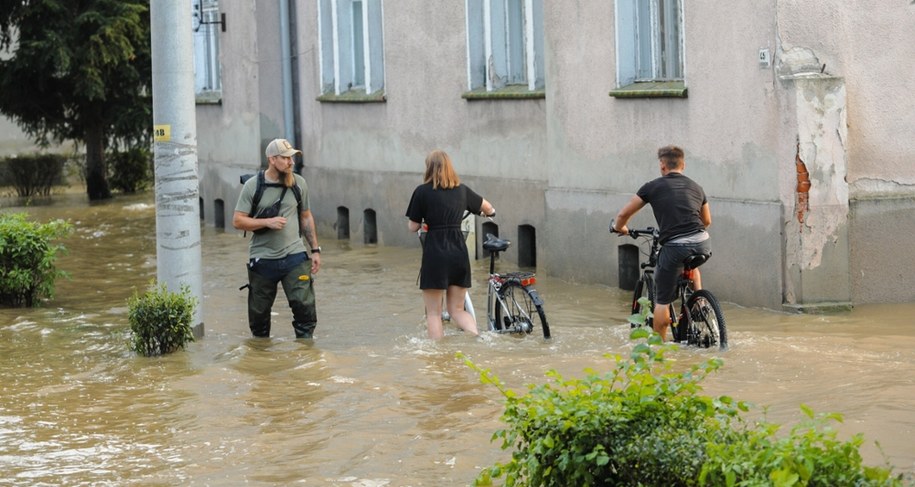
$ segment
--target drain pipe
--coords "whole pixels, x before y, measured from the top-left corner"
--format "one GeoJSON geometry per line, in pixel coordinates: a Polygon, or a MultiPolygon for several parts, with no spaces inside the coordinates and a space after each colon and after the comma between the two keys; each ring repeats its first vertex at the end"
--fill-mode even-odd
{"type": "Polygon", "coordinates": [[[284,138],[292,142],[295,147],[299,147],[298,142],[295,138],[294,115],[292,88],[291,46],[289,4],[289,0],[280,0],[280,34],[282,78],[282,91],[284,126],[284,138]]]}

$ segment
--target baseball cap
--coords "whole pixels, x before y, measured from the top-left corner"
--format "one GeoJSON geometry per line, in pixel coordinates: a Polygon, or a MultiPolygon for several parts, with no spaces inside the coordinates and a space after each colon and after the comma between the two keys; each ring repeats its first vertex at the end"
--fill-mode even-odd
{"type": "Polygon", "coordinates": [[[302,154],[300,150],[296,149],[285,139],[273,139],[267,146],[265,152],[267,157],[279,156],[290,157],[297,154],[302,154]]]}

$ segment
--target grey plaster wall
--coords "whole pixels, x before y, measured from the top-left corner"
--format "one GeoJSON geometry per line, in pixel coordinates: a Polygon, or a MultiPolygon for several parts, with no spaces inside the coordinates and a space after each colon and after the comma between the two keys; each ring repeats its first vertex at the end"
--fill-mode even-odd
{"type": "Polygon", "coordinates": [[[915,302],[915,254],[912,247],[915,237],[915,197],[911,197],[860,199],[851,201],[851,225],[849,229],[850,266],[852,270],[849,274],[853,294],[856,302],[871,303],[915,302]]]}

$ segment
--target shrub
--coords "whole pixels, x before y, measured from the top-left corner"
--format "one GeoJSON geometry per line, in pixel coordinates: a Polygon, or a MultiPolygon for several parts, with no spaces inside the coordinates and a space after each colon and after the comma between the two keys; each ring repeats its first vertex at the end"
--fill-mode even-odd
{"type": "Polygon", "coordinates": [[[860,486],[902,485],[901,480],[891,478],[891,469],[864,466],[859,450],[864,438],[861,434],[856,434],[848,441],[837,440],[837,431],[830,426],[831,422],[842,422],[842,416],[838,414],[816,414],[807,405],[800,405],[806,419],[793,428],[788,436],[779,438],[776,434],[780,427],[774,424],[760,423],[753,429],[745,431],[740,441],[732,444],[710,444],[707,451],[708,459],[700,475],[700,485],[821,486],[825,487],[849,485],[860,486]]]}
{"type": "Polygon", "coordinates": [[[169,292],[164,282],[157,287],[153,286],[145,294],[139,295],[136,291],[128,302],[128,319],[132,333],[132,350],[147,357],[171,353],[185,347],[188,342],[194,341],[192,322],[197,300],[191,296],[190,289],[187,285],[183,285],[179,293],[169,292]]]}
{"type": "Polygon", "coordinates": [[[109,181],[113,188],[129,194],[149,188],[152,181],[152,157],[149,150],[140,148],[132,148],[122,152],[109,152],[106,156],[110,173],[109,181]]]}
{"type": "Polygon", "coordinates": [[[52,186],[63,184],[63,169],[68,157],[58,154],[33,154],[6,158],[2,162],[2,180],[14,187],[19,197],[42,196],[49,196],[52,186]]]}
{"type": "Polygon", "coordinates": [[[750,409],[747,404],[727,396],[713,397],[701,395],[700,381],[723,365],[719,358],[710,359],[683,372],[674,373],[663,355],[675,346],[662,344],[658,335],[636,328],[631,337],[648,340],[635,346],[628,358],[615,356],[615,368],[603,375],[589,369],[584,379],[565,379],[554,371],[547,373],[553,382],[532,387],[522,396],[506,388],[489,370],[479,368],[465,357],[465,362],[480,374],[481,382],[495,385],[507,399],[502,420],[509,425],[492,436],[502,441],[501,447],[512,451],[511,461],[484,469],[474,485],[492,485],[493,479],[504,477],[504,485],[559,486],[607,486],[794,485],[901,485],[901,479],[891,479],[891,469],[863,467],[857,452],[862,440],[858,437],[844,443],[835,440],[834,433],[822,429],[822,422],[795,428],[786,439],[775,439],[776,428],[766,424],[750,425],[740,415],[750,409]]]}
{"type": "Polygon", "coordinates": [[[62,238],[72,233],[72,225],[62,220],[55,220],[45,224],[29,221],[25,213],[0,214],[0,305],[16,307],[29,307],[36,306],[42,298],[53,298],[55,280],[59,277],[67,277],[66,273],[57,269],[55,263],[58,254],[67,251],[63,245],[51,243],[56,239],[62,238]]]}

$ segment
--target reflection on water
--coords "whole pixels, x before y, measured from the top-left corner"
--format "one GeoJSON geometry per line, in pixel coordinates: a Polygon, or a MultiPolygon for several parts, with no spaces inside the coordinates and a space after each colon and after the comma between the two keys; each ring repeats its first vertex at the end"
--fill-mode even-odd
{"type": "MultiPolygon", "coordinates": [[[[313,344],[294,340],[290,313],[281,298],[276,307],[272,339],[250,339],[245,321],[244,266],[248,241],[239,235],[203,228],[204,315],[206,336],[182,352],[159,358],[136,357],[127,346],[126,300],[155,279],[155,220],[152,196],[121,197],[109,203],[89,205],[76,195],[56,198],[54,204],[26,209],[38,219],[67,218],[77,227],[59,264],[73,279],[58,282],[56,297],[41,309],[0,309],[0,485],[123,485],[128,484],[249,485],[417,486],[468,485],[482,468],[508,456],[489,438],[501,425],[502,400],[494,387],[486,386],[454,354],[460,351],[519,391],[528,383],[542,383],[547,369],[578,377],[584,369],[611,366],[604,354],[628,350],[627,293],[612,288],[574,284],[542,276],[537,285],[546,302],[554,340],[497,336],[466,337],[450,327],[445,341],[426,341],[419,291],[415,288],[420,249],[364,247],[324,239],[323,268],[316,278],[319,324],[313,344]]],[[[705,383],[706,393],[729,395],[768,407],[768,419],[788,424],[800,419],[799,403],[819,411],[844,413],[843,434],[865,433],[865,460],[877,464],[885,460],[873,442],[879,441],[887,457],[900,471],[915,471],[915,450],[910,439],[915,431],[915,332],[910,324],[915,305],[860,306],[850,313],[816,316],[785,314],[725,305],[731,344],[723,369],[705,383]]],[[[671,355],[686,366],[718,352],[683,349],[671,355]]],[[[485,262],[477,263],[474,298],[482,303],[485,262]]]]}

